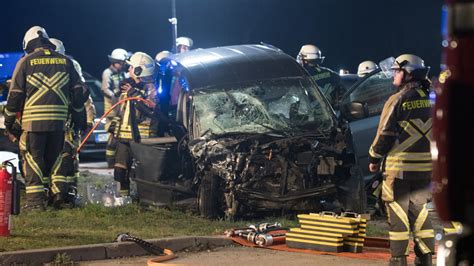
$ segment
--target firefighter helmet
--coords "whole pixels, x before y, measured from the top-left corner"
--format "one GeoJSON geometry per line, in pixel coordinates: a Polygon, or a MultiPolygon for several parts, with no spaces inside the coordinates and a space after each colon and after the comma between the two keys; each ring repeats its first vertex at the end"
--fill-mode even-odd
{"type": "Polygon", "coordinates": [[[362,77],[371,72],[377,69],[378,69],[378,67],[376,63],[368,60],[369,61],[364,61],[359,64],[357,74],[360,77],[362,77]]]}
{"type": "Polygon", "coordinates": [[[49,39],[49,37],[46,31],[43,27],[37,26],[33,26],[25,33],[23,41],[23,50],[26,50],[29,43],[31,41],[37,38],[42,37],[48,39],[49,39]]]}
{"type": "Polygon", "coordinates": [[[177,47],[181,45],[188,46],[190,49],[193,45],[193,40],[191,38],[185,37],[180,37],[176,39],[176,45],[177,47]]]}
{"type": "Polygon", "coordinates": [[[158,62],[162,60],[164,58],[171,56],[172,54],[171,52],[164,50],[166,51],[162,51],[156,54],[155,59],[156,62],[158,62]]]}
{"type": "Polygon", "coordinates": [[[148,54],[141,52],[135,52],[130,58],[130,59],[126,61],[130,66],[132,68],[132,72],[136,77],[141,78],[145,78],[153,76],[155,68],[155,62],[152,57],[151,58],[148,54]]]}
{"type": "Polygon", "coordinates": [[[63,55],[65,55],[65,48],[63,42],[60,40],[55,38],[51,38],[49,39],[51,43],[55,45],[55,51],[63,55]]]}
{"type": "Polygon", "coordinates": [[[302,46],[298,55],[301,59],[308,60],[323,59],[322,53],[320,49],[316,46],[314,45],[308,44],[302,46]]]}
{"type": "Polygon", "coordinates": [[[109,61],[113,62],[113,63],[117,62],[121,62],[125,61],[128,57],[128,53],[125,49],[119,48],[115,49],[114,49],[110,55],[108,55],[109,61]]]}
{"type": "Polygon", "coordinates": [[[430,67],[425,66],[423,59],[415,55],[411,54],[404,54],[397,57],[391,68],[393,70],[402,70],[412,75],[414,79],[426,79],[428,73],[430,69],[430,67]]]}

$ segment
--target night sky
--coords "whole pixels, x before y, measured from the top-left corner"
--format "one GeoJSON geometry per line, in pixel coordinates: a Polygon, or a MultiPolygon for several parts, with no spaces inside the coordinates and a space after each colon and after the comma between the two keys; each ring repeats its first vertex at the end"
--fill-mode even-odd
{"type": "MultiPolygon", "coordinates": [[[[433,75],[439,71],[441,44],[440,28],[441,0],[256,0],[177,0],[178,36],[189,36],[194,40],[195,48],[205,48],[219,46],[265,42],[276,46],[295,57],[301,45],[311,43],[319,46],[326,58],[325,65],[335,70],[345,68],[355,73],[358,64],[364,60],[379,61],[389,56],[396,56],[403,53],[414,53],[425,59],[426,64],[431,65],[433,75]]],[[[98,77],[108,65],[107,55],[115,48],[147,52],[153,57],[158,51],[171,49],[171,26],[167,19],[171,17],[171,0],[49,0],[39,1],[11,0],[6,3],[2,3],[1,22],[0,52],[15,51],[21,50],[22,39],[26,30],[31,26],[38,25],[45,27],[50,37],[58,38],[64,42],[68,54],[72,55],[81,63],[84,70],[98,77]]]]}

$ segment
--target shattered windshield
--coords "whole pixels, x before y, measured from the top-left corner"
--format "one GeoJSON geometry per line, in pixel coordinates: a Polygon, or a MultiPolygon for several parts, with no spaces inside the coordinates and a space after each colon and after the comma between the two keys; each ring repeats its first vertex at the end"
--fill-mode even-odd
{"type": "Polygon", "coordinates": [[[305,77],[268,80],[215,87],[196,91],[193,97],[194,110],[196,119],[196,127],[200,136],[210,132],[216,135],[235,132],[252,133],[310,131],[324,131],[332,126],[333,122],[331,111],[309,79],[305,77]]]}

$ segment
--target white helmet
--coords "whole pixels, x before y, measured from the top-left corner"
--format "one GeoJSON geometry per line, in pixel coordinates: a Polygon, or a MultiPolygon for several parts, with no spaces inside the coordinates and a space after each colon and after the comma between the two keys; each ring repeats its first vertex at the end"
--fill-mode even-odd
{"type": "Polygon", "coordinates": [[[322,55],[321,51],[317,46],[309,44],[302,46],[298,55],[299,60],[307,60],[324,59],[324,57],[322,55]]]}
{"type": "Polygon", "coordinates": [[[144,78],[153,76],[155,67],[155,62],[152,57],[151,57],[145,53],[141,52],[135,52],[130,58],[130,59],[126,61],[133,69],[132,70],[134,75],[139,78],[144,78]]]}
{"type": "Polygon", "coordinates": [[[371,72],[377,69],[378,69],[378,67],[376,63],[368,60],[369,61],[364,61],[359,64],[357,74],[360,77],[362,77],[371,72]]]}
{"type": "Polygon", "coordinates": [[[185,37],[180,37],[176,39],[176,45],[177,47],[181,45],[188,46],[190,49],[193,45],[193,40],[191,38],[185,37]]]}
{"type": "Polygon", "coordinates": [[[25,33],[23,41],[23,50],[26,50],[29,43],[31,41],[37,38],[42,37],[49,39],[49,37],[46,31],[43,27],[37,26],[33,26],[25,33]]]}
{"type": "Polygon", "coordinates": [[[162,51],[156,54],[155,59],[156,62],[158,62],[162,60],[164,58],[171,56],[172,54],[171,52],[164,50],[166,51],[162,51]]]}
{"type": "Polygon", "coordinates": [[[393,70],[401,69],[414,76],[415,79],[426,79],[429,71],[430,67],[425,66],[424,61],[419,57],[415,55],[411,54],[404,54],[397,57],[391,68],[393,70]]]}
{"type": "Polygon", "coordinates": [[[112,51],[111,55],[108,55],[108,57],[111,62],[115,62],[119,61],[120,62],[125,61],[128,57],[128,53],[125,49],[117,48],[112,51]]]}
{"type": "Polygon", "coordinates": [[[49,39],[51,43],[55,45],[56,48],[55,51],[63,55],[65,55],[65,46],[64,48],[63,42],[58,39],[54,38],[51,38],[49,39]]]}

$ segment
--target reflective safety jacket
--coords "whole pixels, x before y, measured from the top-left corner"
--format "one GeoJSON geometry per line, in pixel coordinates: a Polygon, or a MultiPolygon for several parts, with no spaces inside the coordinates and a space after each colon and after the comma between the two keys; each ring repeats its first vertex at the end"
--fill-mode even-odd
{"type": "Polygon", "coordinates": [[[372,163],[378,163],[385,158],[384,164],[382,170],[389,175],[398,178],[403,178],[403,172],[428,172],[432,171],[431,155],[430,150],[430,141],[432,137],[431,130],[432,126],[431,109],[432,105],[429,99],[429,90],[421,86],[419,82],[412,82],[407,84],[397,93],[391,96],[384,105],[375,139],[369,150],[369,161],[372,163]]]}
{"type": "Polygon", "coordinates": [[[83,112],[84,108],[84,103],[89,96],[89,90],[80,79],[79,75],[74,68],[72,61],[64,55],[60,54],[49,48],[38,48],[18,61],[14,72],[5,111],[6,116],[12,117],[17,113],[21,113],[21,124],[24,131],[32,132],[63,131],[70,112],[83,112]]]}
{"type": "Polygon", "coordinates": [[[316,83],[323,94],[329,99],[331,103],[335,102],[339,96],[341,96],[343,92],[341,91],[342,87],[341,83],[341,79],[339,75],[331,69],[319,66],[311,66],[307,65],[305,68],[316,83]]]}
{"type": "MultiPolygon", "coordinates": [[[[132,101],[128,101],[121,104],[119,112],[119,125],[115,129],[115,137],[122,141],[130,141],[134,139],[132,133],[132,118],[136,121],[140,138],[149,138],[157,136],[157,129],[158,125],[156,119],[149,118],[149,115],[154,111],[141,102],[132,101]]],[[[123,82],[129,83],[133,87],[127,92],[123,92],[120,97],[120,100],[130,97],[141,97],[155,103],[156,99],[156,91],[154,85],[149,83],[148,84],[140,83],[138,84],[133,81],[133,79],[129,78],[123,82]]]]}
{"type": "MultiPolygon", "coordinates": [[[[124,72],[115,70],[111,66],[103,71],[102,78],[101,90],[104,96],[104,112],[108,111],[111,107],[113,105],[116,103],[118,98],[114,93],[120,91],[119,87],[121,82],[127,78],[124,72]]],[[[108,117],[112,117],[116,113],[112,112],[108,117]]]]}

